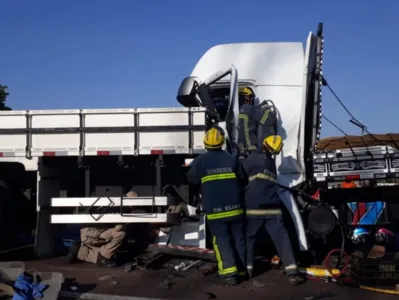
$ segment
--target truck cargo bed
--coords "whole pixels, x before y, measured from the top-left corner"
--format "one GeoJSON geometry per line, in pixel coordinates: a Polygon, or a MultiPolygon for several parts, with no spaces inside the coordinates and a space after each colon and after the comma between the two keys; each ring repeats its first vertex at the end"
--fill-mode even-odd
{"type": "Polygon", "coordinates": [[[135,155],[156,153],[173,154],[189,154],[203,151],[203,145],[202,140],[205,129],[205,108],[144,108],[142,109],[115,109],[59,110],[21,111],[0,111],[0,157],[24,157],[47,156],[135,155]]]}
{"type": "Polygon", "coordinates": [[[313,158],[314,168],[314,178],[318,181],[369,180],[391,178],[397,178],[399,173],[399,134],[377,134],[375,135],[355,136],[333,137],[320,140],[318,146],[318,150],[314,152],[313,158]]]}

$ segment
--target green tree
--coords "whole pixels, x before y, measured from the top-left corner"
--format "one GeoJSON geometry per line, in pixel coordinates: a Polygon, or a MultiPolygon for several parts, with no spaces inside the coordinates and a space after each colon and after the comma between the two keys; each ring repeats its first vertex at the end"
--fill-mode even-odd
{"type": "Polygon", "coordinates": [[[9,94],[7,91],[8,87],[0,84],[0,110],[11,110],[11,108],[7,106],[6,105],[6,101],[9,94]]]}

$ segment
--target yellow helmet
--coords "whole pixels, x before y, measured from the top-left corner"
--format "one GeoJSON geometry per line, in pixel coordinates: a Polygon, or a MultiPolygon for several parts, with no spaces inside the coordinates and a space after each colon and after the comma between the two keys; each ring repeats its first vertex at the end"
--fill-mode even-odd
{"type": "Polygon", "coordinates": [[[221,149],[225,141],[225,134],[223,130],[219,127],[213,127],[207,131],[204,137],[204,142],[205,148],[210,149],[221,149]]]}
{"type": "Polygon", "coordinates": [[[283,141],[281,136],[279,135],[270,135],[263,140],[263,145],[265,149],[273,154],[279,154],[283,146],[283,141]]]}
{"type": "Polygon", "coordinates": [[[242,95],[248,96],[253,95],[253,91],[249,88],[247,87],[241,87],[239,90],[239,94],[242,95]]]}

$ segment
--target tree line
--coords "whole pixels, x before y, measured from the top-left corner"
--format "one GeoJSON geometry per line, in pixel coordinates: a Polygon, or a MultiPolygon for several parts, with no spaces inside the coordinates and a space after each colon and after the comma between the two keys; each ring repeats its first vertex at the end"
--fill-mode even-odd
{"type": "Polygon", "coordinates": [[[11,108],[6,105],[6,101],[8,96],[9,96],[8,89],[8,87],[4,85],[0,84],[0,110],[11,110],[11,108]]]}

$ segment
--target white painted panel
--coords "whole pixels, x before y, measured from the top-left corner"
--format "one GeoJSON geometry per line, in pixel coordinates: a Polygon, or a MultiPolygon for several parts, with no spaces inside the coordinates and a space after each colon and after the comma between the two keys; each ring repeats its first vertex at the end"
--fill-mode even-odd
{"type": "Polygon", "coordinates": [[[0,115],[0,128],[3,129],[8,129],[12,128],[15,129],[26,128],[26,116],[24,115],[0,115]]]}
{"type": "Polygon", "coordinates": [[[189,123],[188,114],[188,112],[170,112],[162,113],[156,112],[158,113],[140,113],[139,116],[139,126],[169,126],[178,125],[182,126],[186,125],[186,127],[189,123]]]}
{"type": "Polygon", "coordinates": [[[80,137],[79,133],[73,133],[69,134],[32,134],[32,147],[35,151],[40,149],[44,151],[51,150],[55,151],[60,150],[75,150],[79,149],[80,143],[80,137]]]}
{"type": "Polygon", "coordinates": [[[197,111],[199,112],[193,112],[193,125],[205,125],[205,112],[201,111],[197,111]]]}
{"type": "Polygon", "coordinates": [[[96,207],[105,206],[120,206],[123,204],[123,206],[165,206],[174,205],[177,203],[176,198],[170,197],[143,197],[129,198],[127,197],[123,198],[123,202],[122,204],[121,197],[106,197],[102,198],[51,198],[51,207],[67,207],[90,206],[96,207]]]}
{"type": "Polygon", "coordinates": [[[0,157],[0,163],[5,162],[9,162],[18,163],[23,165],[25,170],[28,171],[37,171],[38,169],[38,159],[37,157],[33,157],[30,159],[28,159],[24,157],[0,157]]]}
{"type": "Polygon", "coordinates": [[[0,135],[0,152],[4,152],[11,151],[9,152],[21,151],[25,151],[26,143],[26,134],[21,134],[17,135],[0,135]]]}
{"type": "Polygon", "coordinates": [[[193,149],[204,149],[203,139],[204,137],[205,132],[201,132],[195,131],[193,135],[194,142],[193,143],[193,149]]]}
{"type": "Polygon", "coordinates": [[[95,223],[99,224],[104,223],[163,223],[176,222],[179,218],[179,214],[157,214],[143,213],[141,214],[130,214],[126,215],[114,214],[99,215],[81,214],[67,214],[51,215],[51,224],[82,224],[95,223]],[[100,218],[98,221],[92,217],[100,218]]]}
{"type": "Polygon", "coordinates": [[[79,126],[79,115],[77,114],[58,114],[56,115],[32,115],[32,128],[78,128],[79,126]]]}
{"type": "Polygon", "coordinates": [[[125,150],[133,149],[135,144],[134,139],[135,133],[85,133],[86,144],[86,148],[107,148],[108,150],[112,150],[127,149],[125,150]]]}
{"type": "Polygon", "coordinates": [[[106,113],[98,114],[85,114],[85,127],[134,127],[134,114],[131,112],[127,113],[120,113],[104,114],[106,113]]]}
{"type": "Polygon", "coordinates": [[[153,132],[147,133],[145,132],[139,133],[139,149],[160,149],[164,150],[171,149],[189,149],[189,135],[188,130],[183,132],[153,132]]]}

